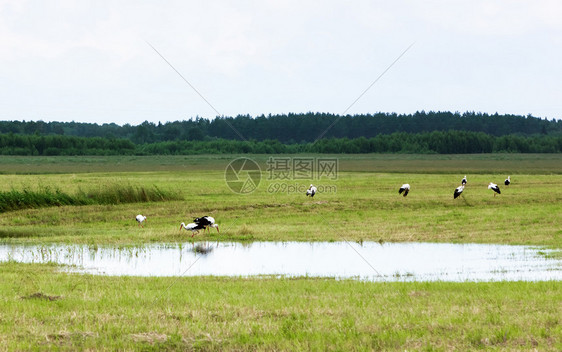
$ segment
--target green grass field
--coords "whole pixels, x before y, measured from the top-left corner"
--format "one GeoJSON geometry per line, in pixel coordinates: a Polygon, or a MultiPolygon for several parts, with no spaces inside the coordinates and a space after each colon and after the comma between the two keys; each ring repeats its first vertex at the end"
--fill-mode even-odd
{"type": "MultiPolygon", "coordinates": [[[[182,200],[140,203],[47,207],[0,213],[0,243],[47,243],[58,242],[106,245],[129,245],[190,240],[191,233],[178,231],[179,223],[191,221],[194,216],[212,215],[220,226],[221,234],[199,235],[195,238],[228,241],[328,241],[353,240],[533,244],[562,249],[562,155],[380,155],[338,156],[339,170],[337,180],[313,180],[314,185],[330,188],[311,199],[303,195],[311,180],[267,180],[267,156],[250,156],[262,166],[263,177],[255,192],[243,196],[230,191],[224,179],[224,169],[234,156],[54,158],[1,157],[0,162],[0,191],[51,188],[70,193],[101,190],[117,186],[154,187],[180,196],[182,200]],[[486,186],[491,180],[501,185],[509,174],[513,183],[496,198],[486,186]],[[454,201],[452,195],[465,173],[469,180],[462,197],[454,201]],[[397,195],[400,184],[408,183],[413,187],[407,198],[397,195]],[[139,228],[134,218],[140,212],[148,217],[144,228],[139,228]]],[[[375,283],[308,278],[149,278],[92,276],[58,272],[54,265],[0,263],[0,350],[60,349],[131,350],[519,350],[561,351],[562,283],[558,282],[434,283],[375,283]]]]}
{"type": "MultiPolygon", "coordinates": [[[[409,155],[393,157],[395,162],[404,163],[399,172],[368,171],[391,156],[357,157],[342,156],[337,180],[269,180],[265,164],[259,187],[251,194],[242,195],[232,192],[225,183],[224,170],[230,159],[212,158],[207,165],[196,162],[191,167],[167,160],[172,169],[153,171],[49,173],[41,174],[3,174],[0,190],[49,187],[70,193],[89,191],[96,192],[119,185],[127,187],[154,187],[179,196],[183,200],[177,201],[109,205],[72,206],[32,209],[4,213],[0,218],[0,240],[6,242],[63,242],[132,245],[150,242],[184,241],[190,234],[178,231],[180,222],[190,222],[194,217],[208,215],[215,217],[222,232],[206,235],[212,239],[231,241],[273,240],[278,241],[327,241],[348,240],[462,242],[536,244],[562,247],[562,210],[562,178],[558,173],[545,171],[541,174],[511,173],[513,184],[506,188],[502,184],[507,174],[489,170],[491,159],[469,159],[475,172],[448,173],[447,166],[458,164],[458,157],[443,158],[439,155],[434,163],[445,162],[440,172],[426,173],[430,157],[423,155],[419,161],[409,155]],[[453,200],[452,193],[466,173],[469,181],[461,198],[453,200]],[[308,199],[303,193],[311,181],[326,191],[308,199]],[[487,186],[490,181],[501,184],[503,193],[495,198],[487,186]],[[408,197],[400,197],[397,191],[402,183],[411,183],[412,189],[408,197]],[[145,228],[138,228],[134,218],[139,212],[148,217],[145,228]],[[177,165],[189,170],[178,171],[177,165]],[[358,170],[362,164],[367,171],[358,170]]],[[[555,171],[562,165],[562,158],[548,158],[538,159],[535,171],[550,168],[555,171]]],[[[533,163],[517,156],[498,155],[507,164],[533,163]]],[[[158,163],[158,158],[135,158],[138,168],[158,163]]],[[[81,164],[74,160],[74,171],[82,170],[81,164]]],[[[103,167],[111,168],[110,159],[104,159],[103,167]]],[[[257,161],[266,162],[265,156],[257,156],[257,161]]]]}
{"type": "MultiPolygon", "coordinates": [[[[295,157],[338,158],[340,171],[348,171],[434,173],[493,173],[528,174],[562,174],[562,155],[558,154],[460,154],[456,155],[400,154],[335,154],[331,155],[325,154],[307,155],[300,154],[296,155],[278,155],[278,157],[295,157]]],[[[190,172],[194,170],[223,171],[229,162],[238,157],[250,157],[261,165],[262,170],[266,170],[266,163],[271,155],[194,155],[192,156],[76,156],[39,157],[17,156],[1,156],[0,161],[0,174],[39,174],[62,173],[121,172],[163,171],[181,171],[190,172]]]]}
{"type": "Polygon", "coordinates": [[[265,350],[426,350],[430,351],[471,350],[494,350],[503,351],[524,350],[559,351],[562,347],[562,306],[562,286],[559,282],[455,283],[368,283],[356,281],[306,278],[298,279],[261,278],[249,279],[197,277],[183,278],[97,277],[86,275],[56,273],[51,265],[0,264],[0,349],[19,350],[50,349],[87,350],[231,350],[242,351],[265,350]]]}

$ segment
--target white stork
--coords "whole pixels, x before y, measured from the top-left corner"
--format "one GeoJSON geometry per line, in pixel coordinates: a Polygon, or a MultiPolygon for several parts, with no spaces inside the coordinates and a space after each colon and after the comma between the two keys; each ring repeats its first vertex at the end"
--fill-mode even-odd
{"type": "Polygon", "coordinates": [[[454,199],[458,198],[462,193],[464,189],[464,185],[460,185],[462,186],[457,187],[454,192],[454,199]]]}
{"type": "Polygon", "coordinates": [[[462,180],[461,179],[461,184],[462,186],[466,185],[467,181],[466,174],[462,180]]]}
{"type": "Polygon", "coordinates": [[[201,225],[210,232],[210,227],[215,228],[216,228],[217,232],[219,232],[219,229],[218,224],[215,223],[215,219],[213,217],[207,216],[202,216],[204,217],[195,218],[194,221],[195,224],[201,225]]]}
{"type": "Polygon", "coordinates": [[[317,190],[317,188],[311,184],[309,188],[306,192],[306,196],[310,196],[312,198],[316,194],[317,190]]]}
{"type": "Polygon", "coordinates": [[[504,182],[505,186],[509,186],[510,184],[510,176],[508,176],[508,177],[504,182]]]}
{"type": "Polygon", "coordinates": [[[500,189],[498,185],[491,182],[490,183],[488,186],[488,189],[490,189],[494,191],[495,193],[494,192],[494,196],[495,198],[497,192],[497,194],[501,194],[501,193],[500,189]]]}
{"type": "Polygon", "coordinates": [[[144,227],[142,223],[147,219],[147,217],[140,214],[135,217],[137,218],[135,218],[138,223],[138,224],[140,227],[144,227]]]}
{"type": "Polygon", "coordinates": [[[399,194],[402,194],[404,192],[403,196],[406,197],[408,194],[410,190],[410,185],[408,184],[404,184],[400,187],[399,192],[399,194]]]}
{"type": "Polygon", "coordinates": [[[182,222],[179,229],[181,231],[182,227],[183,228],[186,230],[192,231],[192,237],[196,234],[198,234],[199,230],[204,230],[205,226],[194,223],[190,223],[186,225],[186,224],[182,222]]]}

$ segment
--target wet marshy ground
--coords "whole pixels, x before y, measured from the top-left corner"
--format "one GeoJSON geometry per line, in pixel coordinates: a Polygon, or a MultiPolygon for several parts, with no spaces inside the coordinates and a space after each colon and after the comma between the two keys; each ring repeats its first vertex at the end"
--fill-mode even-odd
{"type": "Polygon", "coordinates": [[[552,250],[534,246],[492,245],[486,244],[416,243],[340,242],[258,242],[244,243],[189,242],[174,244],[158,244],[121,248],[62,244],[30,246],[18,245],[0,245],[0,261],[11,260],[28,263],[43,263],[50,262],[72,266],[67,270],[104,275],[161,276],[248,276],[267,275],[351,278],[373,281],[516,281],[562,280],[562,260],[552,255],[552,250]]]}

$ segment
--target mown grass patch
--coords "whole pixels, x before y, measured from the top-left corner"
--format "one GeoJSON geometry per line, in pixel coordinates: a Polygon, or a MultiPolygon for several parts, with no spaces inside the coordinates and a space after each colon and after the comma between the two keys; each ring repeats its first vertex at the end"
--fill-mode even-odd
{"type": "Polygon", "coordinates": [[[21,174],[54,174],[112,172],[128,172],[179,171],[189,173],[195,171],[224,171],[229,162],[240,157],[249,158],[257,162],[264,171],[267,170],[269,158],[301,158],[338,159],[339,171],[352,171],[412,173],[444,173],[448,174],[459,173],[492,173],[497,172],[515,174],[562,174],[562,153],[546,154],[492,153],[488,154],[294,154],[269,155],[265,154],[233,154],[158,156],[1,156],[0,161],[0,175],[21,174]]]}

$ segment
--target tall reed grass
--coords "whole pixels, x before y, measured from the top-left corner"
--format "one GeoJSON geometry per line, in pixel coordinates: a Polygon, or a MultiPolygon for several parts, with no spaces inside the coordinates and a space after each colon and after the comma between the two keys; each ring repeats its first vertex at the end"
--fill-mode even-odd
{"type": "Polygon", "coordinates": [[[66,193],[60,189],[53,189],[47,186],[36,189],[26,187],[21,190],[13,189],[9,191],[0,192],[0,213],[24,209],[28,209],[57,206],[103,204],[101,205],[146,202],[156,202],[182,199],[180,195],[176,193],[162,190],[155,186],[149,187],[126,185],[110,185],[99,189],[86,191],[80,190],[74,194],[70,194],[66,193]]]}

